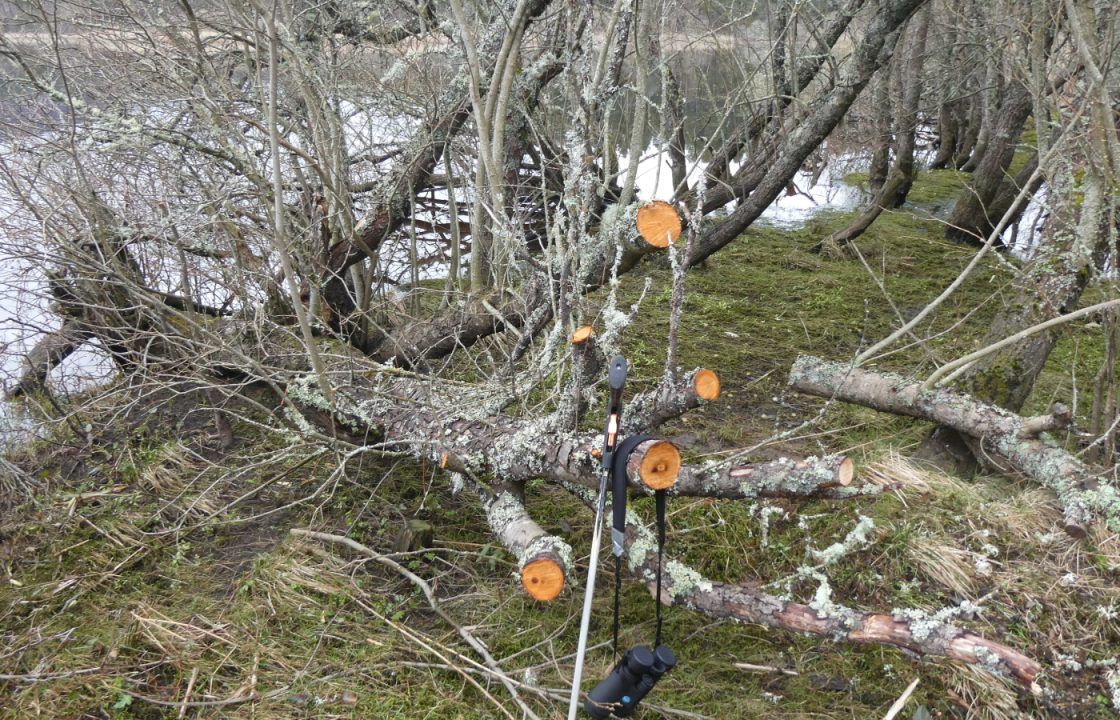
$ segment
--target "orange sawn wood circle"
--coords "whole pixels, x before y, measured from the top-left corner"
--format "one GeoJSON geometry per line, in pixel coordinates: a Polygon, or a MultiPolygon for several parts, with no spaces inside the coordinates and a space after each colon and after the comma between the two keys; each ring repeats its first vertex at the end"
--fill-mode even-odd
{"type": "Polygon", "coordinates": [[[658,200],[646,203],[638,209],[636,223],[640,235],[652,246],[659,248],[666,248],[671,243],[676,241],[682,230],[681,220],[675,208],[667,202],[658,200]]]}
{"type": "Polygon", "coordinates": [[[592,337],[593,329],[591,325],[585,325],[573,331],[570,342],[574,345],[582,344],[592,337]]]}
{"type": "Polygon", "coordinates": [[[521,581],[527,593],[536,600],[544,602],[550,601],[556,598],[564,586],[564,573],[558,562],[552,558],[542,557],[527,563],[521,570],[521,581]]]}
{"type": "Polygon", "coordinates": [[[673,443],[664,440],[655,442],[645,453],[639,465],[638,473],[644,485],[654,490],[663,490],[672,487],[678,478],[681,466],[681,458],[679,450],[673,443]]]}
{"type": "Polygon", "coordinates": [[[701,399],[709,402],[716,400],[719,396],[721,388],[719,375],[710,369],[702,368],[695,374],[693,385],[697,396],[701,399]]]}

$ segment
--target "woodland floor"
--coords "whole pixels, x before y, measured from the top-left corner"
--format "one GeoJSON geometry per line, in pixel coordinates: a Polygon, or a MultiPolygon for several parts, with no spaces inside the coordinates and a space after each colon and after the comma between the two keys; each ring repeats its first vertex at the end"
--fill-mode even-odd
{"type": "MultiPolygon", "coordinates": [[[[567,588],[556,602],[540,606],[520,591],[510,557],[490,539],[482,512],[469,494],[453,495],[438,469],[401,460],[357,461],[315,501],[260,516],[307,494],[330,477],[335,460],[261,431],[247,414],[233,423],[234,445],[219,450],[209,418],[188,395],[143,398],[126,410],[105,402],[87,419],[114,429],[83,443],[65,428],[11,457],[50,490],[31,501],[8,498],[0,522],[0,717],[176,718],[189,684],[193,700],[236,698],[254,687],[258,702],[188,707],[186,717],[283,718],[503,718],[495,703],[448,667],[478,658],[407,580],[343,548],[290,536],[290,527],[343,534],[379,551],[392,553],[409,518],[425,518],[435,529],[430,548],[397,559],[432,584],[447,613],[485,642],[502,667],[519,681],[566,696],[583,588],[567,588]]],[[[934,610],[983,597],[983,613],[963,624],[1043,661],[1049,701],[1026,699],[1005,682],[960,664],[914,659],[898,651],[721,622],[676,607],[667,612],[666,638],[681,660],[636,717],[787,718],[879,718],[915,677],[922,679],[901,718],[1112,717],[1103,672],[1088,663],[1120,655],[1120,548],[1115,540],[1077,545],[1061,532],[1050,493],[997,476],[965,481],[914,469],[905,460],[930,426],[835,403],[816,426],[754,452],[753,459],[845,451],[857,461],[857,481],[888,478],[909,485],[898,494],[836,502],[750,504],[672,499],[668,549],[712,578],[765,583],[776,593],[809,552],[842,539],[862,514],[876,521],[876,542],[844,559],[831,573],[835,601],[870,610],[912,607],[934,610]],[[736,662],[783,667],[797,674],[744,672],[736,662]]],[[[722,399],[662,429],[694,460],[753,445],[816,414],[822,404],[784,388],[789,366],[800,352],[842,359],[897,325],[895,312],[859,259],[827,260],[808,249],[853,214],[821,214],[800,230],[757,227],[688,276],[680,365],[713,367],[724,381],[722,399]]],[[[944,288],[975,250],[945,242],[939,220],[963,181],[954,171],[923,172],[905,210],[885,214],[856,244],[900,314],[909,317],[944,288]]],[[[976,345],[1010,280],[1009,263],[996,258],[957,294],[921,333],[929,336],[969,317],[928,348],[890,356],[881,366],[918,375],[976,345]]],[[[624,335],[634,388],[655,383],[663,369],[671,272],[663,258],[627,274],[619,290],[622,307],[636,299],[647,275],[654,281],[635,324],[624,335]]],[[[1077,324],[1061,340],[1025,412],[1079,396],[1082,415],[1102,356],[1102,344],[1077,324]]],[[[592,518],[562,491],[540,484],[530,487],[529,507],[538,520],[586,556],[592,518]]],[[[604,561],[585,680],[599,678],[609,666],[611,564],[604,561]]],[[[652,640],[653,603],[643,587],[625,583],[623,645],[652,640]]],[[[526,691],[521,694],[542,718],[562,717],[567,704],[526,691]]],[[[518,715],[504,687],[475,674],[491,696],[518,715]]],[[[800,584],[793,594],[806,599],[815,588],[800,584]]]]}

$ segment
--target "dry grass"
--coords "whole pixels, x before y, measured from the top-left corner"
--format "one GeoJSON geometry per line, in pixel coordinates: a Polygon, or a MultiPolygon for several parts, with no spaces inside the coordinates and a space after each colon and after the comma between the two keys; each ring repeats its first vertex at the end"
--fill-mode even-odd
{"type": "Polygon", "coordinates": [[[1018,720],[1024,716],[1019,706],[1017,693],[1008,681],[993,675],[974,666],[953,663],[946,666],[951,670],[947,689],[951,698],[970,720],[1018,720]]]}
{"type": "Polygon", "coordinates": [[[963,548],[954,542],[943,538],[923,538],[912,541],[908,548],[908,558],[923,575],[957,596],[972,599],[977,598],[976,565],[983,556],[963,548]]]}
{"type": "Polygon", "coordinates": [[[872,460],[861,467],[859,472],[860,480],[871,485],[896,487],[918,493],[929,493],[933,487],[930,481],[931,473],[915,464],[895,451],[891,450],[880,459],[872,460]]]}

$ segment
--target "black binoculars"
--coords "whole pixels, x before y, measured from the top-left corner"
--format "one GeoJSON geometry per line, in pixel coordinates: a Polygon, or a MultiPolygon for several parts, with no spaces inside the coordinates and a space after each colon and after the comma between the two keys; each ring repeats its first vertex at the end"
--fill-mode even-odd
{"type": "Polygon", "coordinates": [[[661,645],[650,651],[646,646],[638,645],[628,651],[605,678],[590,692],[583,705],[585,711],[593,718],[608,718],[612,713],[617,717],[628,717],[633,713],[639,703],[650,691],[661,677],[675,666],[677,662],[675,655],[667,646],[661,645]]]}

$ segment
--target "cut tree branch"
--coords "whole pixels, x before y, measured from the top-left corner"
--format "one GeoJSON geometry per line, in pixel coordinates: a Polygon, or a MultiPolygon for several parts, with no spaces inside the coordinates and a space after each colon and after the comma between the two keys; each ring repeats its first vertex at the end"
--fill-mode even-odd
{"type": "Polygon", "coordinates": [[[1069,453],[1031,435],[1039,424],[998,406],[979,401],[969,395],[946,388],[924,389],[922,384],[892,373],[866,370],[809,356],[801,356],[793,365],[789,382],[792,387],[805,393],[862,405],[881,411],[923,419],[943,425],[976,439],[983,449],[987,459],[1003,469],[1012,469],[1055,491],[1064,513],[1066,532],[1075,537],[1084,537],[1090,524],[1102,517],[1112,523],[1120,521],[1120,495],[1088,466],[1069,453]]]}
{"type": "MultiPolygon", "coordinates": [[[[661,603],[668,605],[681,605],[713,617],[827,637],[833,640],[894,646],[925,656],[940,656],[980,666],[994,673],[1009,676],[1023,686],[1037,692],[1036,679],[1042,668],[1038,663],[1010,647],[986,639],[972,632],[918,613],[888,614],[862,612],[828,601],[806,605],[770,595],[755,585],[723,583],[707,579],[694,569],[674,559],[666,559],[663,566],[661,603]]],[[[626,554],[628,570],[644,582],[651,594],[655,593],[658,564],[657,542],[654,533],[631,511],[627,511],[626,554]]],[[[568,486],[590,508],[595,502],[594,494],[582,487],[568,486]]]]}

